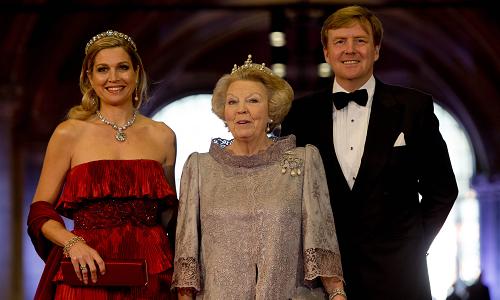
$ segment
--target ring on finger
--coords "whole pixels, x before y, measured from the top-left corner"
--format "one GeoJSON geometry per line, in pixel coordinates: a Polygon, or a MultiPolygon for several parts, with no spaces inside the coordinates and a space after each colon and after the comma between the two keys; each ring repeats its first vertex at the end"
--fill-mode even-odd
{"type": "Polygon", "coordinates": [[[87,269],[86,265],[80,265],[81,272],[82,271],[86,271],[87,269]]]}

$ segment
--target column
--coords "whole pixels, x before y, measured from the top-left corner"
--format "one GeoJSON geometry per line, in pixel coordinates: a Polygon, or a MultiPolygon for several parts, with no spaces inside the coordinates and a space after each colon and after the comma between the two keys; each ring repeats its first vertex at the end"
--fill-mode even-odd
{"type": "Polygon", "coordinates": [[[477,193],[477,198],[479,202],[480,212],[480,241],[481,267],[483,271],[483,282],[489,286],[491,299],[500,299],[500,209],[500,177],[488,178],[480,176],[475,178],[473,186],[477,193]]]}
{"type": "Polygon", "coordinates": [[[20,283],[22,282],[21,273],[21,256],[16,254],[21,254],[21,249],[20,242],[21,238],[18,223],[21,217],[21,212],[22,200],[19,196],[21,187],[15,183],[19,178],[18,173],[13,160],[13,136],[12,131],[14,127],[13,118],[18,104],[15,100],[15,84],[7,85],[0,85],[0,196],[0,240],[3,246],[0,249],[0,295],[4,295],[8,299],[22,299],[22,295],[19,295],[14,291],[21,290],[20,283]]]}

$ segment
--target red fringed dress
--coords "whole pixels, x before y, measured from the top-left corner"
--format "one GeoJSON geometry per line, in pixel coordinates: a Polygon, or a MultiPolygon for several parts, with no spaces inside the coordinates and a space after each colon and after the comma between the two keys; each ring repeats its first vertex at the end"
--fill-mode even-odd
{"type": "Polygon", "coordinates": [[[168,237],[160,221],[160,213],[170,207],[175,209],[177,201],[174,192],[167,182],[161,164],[156,160],[101,160],[88,162],[75,166],[68,172],[63,190],[56,206],[57,211],[63,215],[74,220],[74,234],[83,237],[89,245],[97,251],[105,261],[110,258],[126,259],[135,258],[145,258],[148,266],[149,282],[146,287],[105,288],[101,287],[74,287],[63,284],[61,269],[52,280],[57,284],[55,299],[171,299],[170,287],[173,264],[173,254],[170,248],[168,237]]]}

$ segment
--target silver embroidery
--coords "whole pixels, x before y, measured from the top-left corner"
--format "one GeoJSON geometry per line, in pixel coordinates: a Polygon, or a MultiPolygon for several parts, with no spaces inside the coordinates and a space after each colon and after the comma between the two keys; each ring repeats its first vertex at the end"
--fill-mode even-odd
{"type": "Polygon", "coordinates": [[[307,285],[309,281],[316,281],[317,276],[327,275],[342,279],[342,270],[326,182],[322,172],[316,172],[321,164],[319,152],[311,147],[296,148],[294,136],[277,141],[264,152],[248,157],[234,156],[217,144],[212,143],[209,153],[192,155],[186,164],[181,181],[180,203],[177,229],[173,287],[193,287],[197,290],[196,299],[294,299],[298,292],[297,287],[307,285]],[[291,176],[291,165],[287,163],[286,176],[279,176],[282,167],[281,162],[284,157],[290,157],[293,164],[296,157],[301,158],[297,166],[301,171],[301,176],[291,176]],[[291,149],[293,155],[284,154],[291,149]]]}

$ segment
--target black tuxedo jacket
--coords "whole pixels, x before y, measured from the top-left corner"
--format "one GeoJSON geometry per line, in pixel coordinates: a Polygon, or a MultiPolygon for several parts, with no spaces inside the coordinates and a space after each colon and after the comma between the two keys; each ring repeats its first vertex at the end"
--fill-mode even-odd
{"type": "Polygon", "coordinates": [[[439,131],[438,121],[433,112],[433,102],[431,96],[412,89],[388,85],[377,79],[364,150],[359,171],[352,191],[348,186],[336,156],[333,141],[333,107],[331,87],[323,91],[294,101],[291,110],[282,125],[281,135],[296,134],[298,146],[313,144],[319,149],[324,163],[341,254],[348,298],[352,300],[391,299],[406,300],[413,299],[418,300],[431,299],[426,259],[427,250],[443,224],[458,194],[457,186],[446,145],[439,131]],[[403,132],[406,145],[395,147],[395,140],[403,132]]]}

